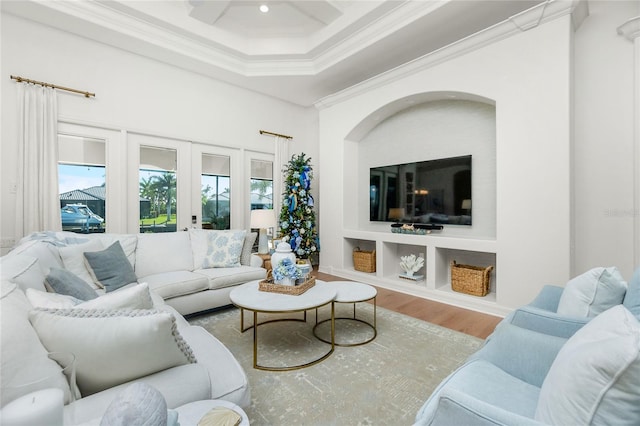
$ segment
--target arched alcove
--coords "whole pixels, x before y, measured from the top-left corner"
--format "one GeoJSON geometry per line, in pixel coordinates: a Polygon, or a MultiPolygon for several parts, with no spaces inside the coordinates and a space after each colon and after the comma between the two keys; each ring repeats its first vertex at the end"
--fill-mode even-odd
{"type": "MultiPolygon", "coordinates": [[[[369,205],[370,168],[472,155],[472,175],[473,225],[459,225],[446,226],[442,233],[448,235],[495,237],[496,233],[496,110],[494,101],[471,94],[455,92],[431,92],[412,95],[392,102],[371,113],[350,131],[344,143],[344,158],[352,159],[345,162],[344,201],[347,213],[344,218],[346,227],[353,229],[372,230],[388,230],[389,223],[369,221],[369,205]]],[[[398,183],[403,189],[404,181],[399,176],[398,183]]]]}

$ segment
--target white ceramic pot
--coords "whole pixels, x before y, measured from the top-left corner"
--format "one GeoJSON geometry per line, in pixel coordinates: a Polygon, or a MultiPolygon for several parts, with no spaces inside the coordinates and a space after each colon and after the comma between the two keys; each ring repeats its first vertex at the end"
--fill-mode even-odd
{"type": "MultiPolygon", "coordinates": [[[[282,242],[278,244],[275,252],[271,256],[271,263],[273,270],[285,259],[289,258],[294,265],[296,262],[296,257],[294,253],[293,253],[289,244],[285,242],[282,242]]],[[[275,282],[279,284],[285,284],[281,281],[276,280],[275,282]]],[[[286,284],[289,285],[295,285],[293,284],[286,284]]],[[[290,280],[293,282],[295,280],[290,280]]]]}

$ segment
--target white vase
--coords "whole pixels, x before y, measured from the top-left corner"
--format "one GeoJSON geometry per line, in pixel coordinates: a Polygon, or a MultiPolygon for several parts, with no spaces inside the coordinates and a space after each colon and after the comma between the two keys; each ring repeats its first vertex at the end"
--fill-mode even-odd
{"type": "Polygon", "coordinates": [[[289,286],[294,286],[295,284],[295,279],[289,277],[285,277],[280,280],[276,280],[276,283],[279,284],[289,286]]]}
{"type": "MultiPolygon", "coordinates": [[[[282,261],[286,259],[290,259],[293,265],[296,263],[296,257],[294,253],[293,253],[289,244],[285,242],[282,242],[278,244],[275,252],[271,256],[271,264],[273,269],[277,268],[282,261]]],[[[281,282],[285,280],[273,280],[278,284],[283,284],[285,283],[281,282]]],[[[284,284],[286,285],[293,285],[295,284],[284,284]]],[[[285,279],[291,280],[289,277],[285,279]]],[[[292,280],[294,283],[296,281],[292,280]]]]}
{"type": "Polygon", "coordinates": [[[414,271],[412,270],[408,270],[405,272],[408,277],[412,277],[414,275],[414,271]]]}

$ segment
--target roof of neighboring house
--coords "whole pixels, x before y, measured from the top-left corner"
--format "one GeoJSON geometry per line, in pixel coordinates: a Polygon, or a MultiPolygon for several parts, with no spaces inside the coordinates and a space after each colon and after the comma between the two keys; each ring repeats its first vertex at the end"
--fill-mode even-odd
{"type": "MultiPolygon", "coordinates": [[[[60,194],[60,200],[71,201],[105,201],[106,197],[106,186],[95,186],[90,188],[82,189],[77,189],[60,194]]],[[[150,201],[146,198],[140,197],[140,201],[150,201]]]]}

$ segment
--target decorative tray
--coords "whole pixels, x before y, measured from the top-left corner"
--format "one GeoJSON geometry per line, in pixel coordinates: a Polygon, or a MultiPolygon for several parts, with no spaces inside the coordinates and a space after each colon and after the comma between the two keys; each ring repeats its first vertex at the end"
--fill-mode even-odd
{"type": "Polygon", "coordinates": [[[316,281],[315,277],[311,276],[303,283],[298,285],[292,286],[287,285],[277,284],[271,279],[263,280],[259,282],[259,291],[271,292],[276,293],[292,295],[300,295],[302,294],[314,286],[316,281]]]}
{"type": "Polygon", "coordinates": [[[443,230],[443,225],[425,224],[410,224],[406,223],[402,224],[398,223],[393,223],[395,224],[391,224],[391,229],[392,233],[412,234],[419,235],[425,235],[430,233],[434,230],[443,230]]]}

